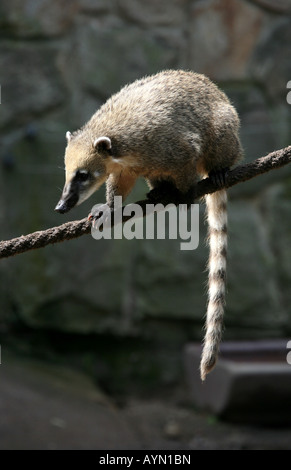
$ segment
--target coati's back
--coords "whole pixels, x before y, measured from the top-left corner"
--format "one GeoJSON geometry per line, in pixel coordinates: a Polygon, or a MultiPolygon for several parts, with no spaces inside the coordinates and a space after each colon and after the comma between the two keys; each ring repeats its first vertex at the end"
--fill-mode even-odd
{"type": "MultiPolygon", "coordinates": [[[[67,133],[68,146],[66,150],[66,182],[62,196],[56,208],[60,212],[66,212],[87,198],[106,180],[107,192],[107,206],[111,209],[115,195],[126,197],[132,188],[138,176],[144,176],[152,188],[157,189],[161,181],[170,181],[182,193],[186,193],[199,177],[205,177],[210,173],[230,167],[241,157],[242,151],[238,135],[239,127],[239,120],[235,110],[224,93],[206,77],[192,72],[178,71],[166,71],[137,81],[125,87],[118,93],[114,95],[96,112],[83,128],[73,134],[67,133]]],[[[225,298],[227,239],[227,191],[223,189],[205,197],[208,217],[210,254],[209,261],[209,295],[206,324],[206,332],[201,364],[201,374],[202,380],[215,364],[222,332],[223,315],[225,298]]],[[[100,221],[100,213],[94,216],[100,221]]]]}
{"type": "Polygon", "coordinates": [[[170,70],[138,80],[126,86],[108,100],[92,117],[81,131],[96,135],[110,135],[117,157],[129,154],[142,159],[142,163],[146,162],[150,166],[176,164],[181,165],[183,161],[192,161],[196,165],[199,159],[202,165],[198,167],[200,174],[207,174],[214,167],[229,166],[241,153],[240,145],[237,137],[239,125],[237,114],[224,93],[213,83],[206,76],[192,72],[170,70]]]}

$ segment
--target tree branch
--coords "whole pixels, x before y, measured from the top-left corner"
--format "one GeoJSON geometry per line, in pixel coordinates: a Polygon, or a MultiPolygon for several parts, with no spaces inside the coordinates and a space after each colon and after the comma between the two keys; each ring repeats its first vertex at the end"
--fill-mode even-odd
{"type": "MultiPolygon", "coordinates": [[[[90,233],[91,229],[91,222],[86,218],[78,221],[68,222],[59,226],[36,232],[6,241],[0,242],[0,258],[9,257],[26,251],[43,247],[47,245],[79,237],[82,235],[90,233]]],[[[225,189],[243,182],[274,169],[277,169],[291,162],[291,145],[285,148],[275,151],[248,164],[238,166],[228,172],[226,176],[226,180],[225,189]]],[[[221,188],[216,185],[211,179],[207,178],[197,183],[193,188],[191,192],[191,199],[193,202],[206,194],[214,192],[221,188]]],[[[143,216],[146,216],[146,205],[150,202],[148,198],[135,203],[140,205],[143,211],[143,216]]],[[[131,218],[130,216],[123,216],[122,223],[131,218]]],[[[157,203],[163,201],[154,201],[157,203]]]]}

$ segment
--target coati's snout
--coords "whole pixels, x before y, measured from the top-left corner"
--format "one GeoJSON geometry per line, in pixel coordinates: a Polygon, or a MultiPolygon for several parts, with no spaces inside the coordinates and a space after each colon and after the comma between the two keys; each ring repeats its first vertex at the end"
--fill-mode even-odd
{"type": "Polygon", "coordinates": [[[67,212],[71,209],[78,203],[79,199],[79,190],[78,185],[74,184],[72,182],[67,185],[65,185],[61,198],[57,204],[54,210],[62,214],[67,212]]]}
{"type": "Polygon", "coordinates": [[[67,212],[72,208],[70,207],[69,207],[65,201],[61,199],[58,203],[55,208],[55,212],[56,211],[62,214],[63,214],[67,212]]]}
{"type": "Polygon", "coordinates": [[[65,156],[66,176],[66,182],[60,199],[54,210],[60,213],[66,213],[75,206],[80,204],[90,197],[105,181],[107,177],[106,161],[111,154],[111,140],[107,137],[100,137],[88,144],[88,141],[83,142],[80,136],[73,137],[71,133],[67,131],[66,138],[68,143],[65,156]]]}
{"type": "Polygon", "coordinates": [[[75,171],[71,180],[67,181],[64,187],[61,197],[54,210],[60,213],[65,213],[72,209],[75,206],[80,204],[90,197],[100,186],[104,181],[106,175],[101,175],[97,171],[93,174],[87,170],[84,169],[75,171]]]}
{"type": "Polygon", "coordinates": [[[94,184],[96,181],[89,171],[82,169],[83,170],[78,170],[73,173],[73,177],[68,181],[66,183],[63,190],[61,198],[55,208],[56,212],[65,213],[72,209],[76,205],[81,203],[91,195],[94,190],[94,184]]]}

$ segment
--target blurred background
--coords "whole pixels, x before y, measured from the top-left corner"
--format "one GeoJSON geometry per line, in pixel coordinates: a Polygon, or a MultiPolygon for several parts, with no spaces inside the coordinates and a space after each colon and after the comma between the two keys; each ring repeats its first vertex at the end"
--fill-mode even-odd
{"type": "MultiPolygon", "coordinates": [[[[94,240],[90,235],[4,260],[0,264],[0,326],[1,360],[0,408],[3,419],[0,429],[0,448],[252,448],[291,447],[290,429],[262,429],[246,414],[244,426],[220,419],[214,412],[201,409],[194,400],[189,369],[185,365],[188,344],[201,344],[206,303],[206,266],[208,251],[205,242],[204,207],[200,205],[200,244],[196,251],[181,251],[179,241],[112,240],[94,240]]],[[[238,110],[241,120],[241,137],[247,162],[290,144],[291,108],[286,96],[291,89],[291,0],[66,0],[2,0],[0,6],[0,76],[1,94],[0,117],[0,205],[1,239],[8,239],[85,217],[93,205],[105,200],[105,187],[83,204],[63,217],[54,212],[64,181],[65,131],[78,129],[111,94],[133,80],[168,68],[187,69],[206,74],[224,90],[238,110]]],[[[231,342],[266,340],[271,344],[284,344],[280,367],[286,369],[287,342],[291,337],[291,165],[236,186],[229,191],[229,246],[228,289],[224,339],[231,342]]],[[[147,187],[141,180],[129,199],[133,201],[144,197],[147,187]]],[[[290,413],[290,401],[282,401],[282,414],[290,413]]],[[[279,394],[272,399],[275,406],[282,399],[279,394]]],[[[269,405],[260,411],[266,418],[269,405]]],[[[291,368],[286,388],[291,381],[291,368]]]]}

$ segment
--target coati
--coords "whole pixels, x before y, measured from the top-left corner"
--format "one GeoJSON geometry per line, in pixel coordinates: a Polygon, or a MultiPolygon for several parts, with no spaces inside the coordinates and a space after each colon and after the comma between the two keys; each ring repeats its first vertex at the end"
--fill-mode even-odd
{"type": "MultiPolygon", "coordinates": [[[[239,119],[236,111],[224,93],[206,76],[189,71],[175,70],[168,70],[138,80],[124,87],[104,104],[81,129],[73,133],[66,132],[67,146],[65,154],[66,180],[62,195],[55,209],[62,214],[83,202],[106,181],[106,192],[107,208],[113,209],[114,196],[126,197],[132,189],[138,177],[144,177],[153,191],[158,191],[168,181],[183,197],[199,179],[218,174],[220,170],[228,168],[241,158],[242,150],[239,138],[239,119]]],[[[209,261],[209,292],[206,322],[206,332],[200,367],[202,381],[215,365],[222,331],[225,291],[227,241],[227,191],[222,189],[205,197],[208,217],[210,254],[209,261]]],[[[89,215],[95,220],[106,212],[104,204],[98,212],[89,215]]]]}

